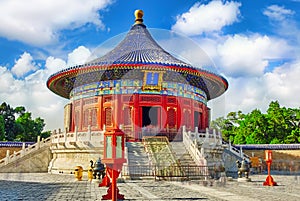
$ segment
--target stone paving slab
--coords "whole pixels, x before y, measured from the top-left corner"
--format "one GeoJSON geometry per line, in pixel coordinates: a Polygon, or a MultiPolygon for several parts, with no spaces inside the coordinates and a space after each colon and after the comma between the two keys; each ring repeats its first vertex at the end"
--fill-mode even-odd
{"type": "MultiPolygon", "coordinates": [[[[176,182],[145,180],[126,180],[122,183],[118,183],[120,193],[125,195],[126,200],[136,200],[140,201],[153,200],[161,201],[174,200],[182,201],[187,200],[214,200],[218,201],[223,200],[245,200],[249,201],[260,200],[277,200],[292,201],[300,200],[300,175],[288,176],[277,175],[273,176],[274,180],[278,183],[278,186],[272,187],[266,187],[262,185],[267,175],[251,175],[252,182],[237,182],[236,180],[223,182],[210,181],[209,185],[205,186],[202,182],[176,182]]],[[[84,201],[101,200],[102,195],[106,194],[107,187],[98,187],[98,183],[88,182],[86,176],[83,181],[76,181],[74,175],[39,173],[0,173],[0,201],[28,200],[32,201],[53,200],[61,201],[68,200],[80,200],[84,201]]]]}

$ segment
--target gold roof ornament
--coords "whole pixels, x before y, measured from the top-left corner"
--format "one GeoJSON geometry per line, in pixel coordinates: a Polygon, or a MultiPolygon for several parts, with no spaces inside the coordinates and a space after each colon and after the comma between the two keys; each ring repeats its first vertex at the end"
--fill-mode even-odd
{"type": "Polygon", "coordinates": [[[134,12],[135,18],[135,24],[142,24],[143,22],[143,18],[144,12],[141,10],[137,10],[134,12]]]}

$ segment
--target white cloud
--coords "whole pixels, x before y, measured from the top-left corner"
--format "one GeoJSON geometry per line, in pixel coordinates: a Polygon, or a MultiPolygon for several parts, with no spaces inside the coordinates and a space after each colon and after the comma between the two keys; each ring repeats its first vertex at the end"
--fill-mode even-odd
{"type": "Polygon", "coordinates": [[[86,63],[88,58],[92,55],[91,54],[90,50],[83,46],[80,46],[74,50],[73,51],[73,52],[68,54],[68,62],[67,66],[81,65],[82,64],[86,63]]]}
{"type": "Polygon", "coordinates": [[[63,107],[68,101],[56,95],[49,90],[46,86],[46,80],[49,75],[47,70],[40,70],[34,73],[27,77],[23,80],[14,79],[10,71],[0,66],[0,100],[4,101],[14,107],[20,106],[24,106],[26,110],[32,113],[33,118],[42,117],[45,121],[46,125],[45,130],[51,130],[61,128],[63,128],[63,107]]]}
{"type": "MultiPolygon", "coordinates": [[[[13,70],[10,70],[5,67],[0,67],[0,100],[4,100],[13,107],[20,106],[25,106],[26,110],[32,113],[33,118],[40,117],[44,119],[46,124],[45,130],[50,130],[63,128],[63,107],[70,101],[55,94],[48,89],[46,85],[46,82],[50,75],[65,68],[67,63],[71,63],[83,61],[90,55],[89,51],[86,47],[80,46],[69,53],[69,58],[67,61],[49,56],[46,60],[44,68],[42,68],[25,76],[24,79],[18,79],[13,77],[13,70]]],[[[28,65],[28,62],[18,62],[18,69],[22,69],[28,65]]],[[[30,63],[35,59],[27,52],[25,57],[31,59],[23,59],[30,63]]],[[[20,57],[24,56],[24,54],[20,57]]]]}
{"type": "Polygon", "coordinates": [[[263,14],[267,16],[271,19],[281,21],[285,19],[286,19],[286,17],[293,15],[295,12],[291,10],[287,9],[284,8],[284,7],[276,5],[272,5],[268,7],[264,10],[263,14]]]}
{"type": "Polygon", "coordinates": [[[219,31],[225,26],[231,25],[232,23],[237,21],[240,13],[239,8],[242,4],[234,1],[228,2],[216,1],[212,1],[207,4],[203,4],[197,3],[192,6],[189,11],[178,16],[175,25],[172,26],[172,30],[176,31],[181,32],[190,36],[193,35],[199,35],[203,33],[219,31]]]}
{"type": "Polygon", "coordinates": [[[51,56],[47,58],[46,61],[45,67],[48,71],[49,73],[49,77],[52,74],[56,73],[58,71],[63,69],[67,66],[65,61],[61,59],[52,57],[53,56],[51,56]]]}
{"type": "Polygon", "coordinates": [[[104,25],[100,18],[98,11],[107,7],[111,2],[111,0],[101,0],[97,1],[93,0],[42,0],[44,1],[36,0],[1,0],[0,5],[1,20],[0,27],[0,36],[5,37],[11,40],[16,40],[35,45],[47,45],[58,39],[60,30],[77,28],[87,23],[91,23],[103,29],[104,25]]]}
{"type": "Polygon", "coordinates": [[[295,14],[297,10],[297,9],[293,8],[294,10],[287,9],[282,6],[274,5],[270,5],[272,6],[267,7],[263,12],[264,15],[268,16],[272,23],[271,23],[273,30],[274,33],[290,42],[294,47],[293,47],[296,53],[296,55],[300,55],[298,53],[300,49],[298,44],[300,44],[300,38],[299,21],[296,15],[295,14]]]}
{"type": "Polygon", "coordinates": [[[285,40],[271,37],[258,35],[244,36],[237,34],[233,36],[230,36],[221,44],[217,48],[219,56],[219,62],[222,66],[222,70],[229,76],[247,76],[245,77],[254,76],[262,76],[269,64],[269,60],[281,59],[287,56],[291,49],[285,40]]]}
{"type": "Polygon", "coordinates": [[[269,99],[279,100],[281,104],[286,105],[290,107],[295,107],[299,108],[300,92],[300,86],[299,82],[300,72],[300,60],[297,61],[293,63],[287,63],[279,67],[275,68],[273,72],[267,73],[264,75],[264,79],[266,87],[267,87],[266,93],[266,97],[269,99]]]}
{"type": "Polygon", "coordinates": [[[37,69],[36,65],[33,61],[33,59],[31,55],[29,53],[25,52],[21,56],[16,62],[15,60],[15,65],[12,67],[11,72],[18,77],[22,77],[23,76],[27,73],[31,71],[33,71],[37,69]]]}
{"type": "Polygon", "coordinates": [[[266,88],[264,84],[263,86],[264,81],[263,81],[262,77],[241,77],[237,78],[228,78],[229,83],[229,87],[230,86],[228,90],[225,94],[227,102],[226,103],[226,114],[227,114],[232,111],[236,111],[241,110],[245,112],[249,112],[257,108],[261,109],[265,109],[265,106],[268,105],[268,101],[269,101],[266,97],[266,88]]]}
{"type": "MultiPolygon", "coordinates": [[[[1,67],[0,65],[0,93],[4,93],[11,94],[14,92],[14,88],[15,88],[20,85],[20,82],[17,80],[15,80],[12,74],[6,67],[1,67]]],[[[5,100],[4,98],[1,100],[5,100]]]]}
{"type": "Polygon", "coordinates": [[[274,69],[270,72],[266,73],[260,77],[239,77],[233,78],[231,77],[227,78],[229,82],[229,87],[225,94],[220,97],[209,102],[209,105],[212,109],[212,118],[214,119],[221,116],[226,116],[229,112],[241,110],[244,113],[248,113],[255,109],[259,109],[265,113],[271,101],[279,101],[280,105],[283,106],[293,108],[299,108],[300,92],[300,85],[298,84],[300,75],[300,60],[292,63],[287,63],[274,69]]]}

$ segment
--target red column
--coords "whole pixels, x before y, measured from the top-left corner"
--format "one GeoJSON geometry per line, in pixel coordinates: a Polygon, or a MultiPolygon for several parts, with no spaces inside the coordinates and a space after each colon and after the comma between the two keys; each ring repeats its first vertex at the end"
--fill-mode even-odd
{"type": "Polygon", "coordinates": [[[75,130],[75,106],[74,101],[73,101],[71,109],[71,119],[70,132],[74,132],[75,130]]]}
{"type": "Polygon", "coordinates": [[[78,129],[78,131],[82,131],[83,117],[83,101],[84,103],[83,99],[80,99],[80,105],[79,118],[77,119],[79,119],[77,127],[78,129]]]}
{"type": "Polygon", "coordinates": [[[134,123],[133,121],[134,130],[133,133],[134,131],[134,136],[136,140],[142,140],[137,138],[139,138],[138,133],[139,135],[141,125],[140,124],[141,120],[139,120],[143,117],[140,116],[139,100],[139,96],[138,94],[134,94],[133,97],[133,106],[134,104],[133,111],[133,119],[134,123]]]}
{"type": "Polygon", "coordinates": [[[203,120],[202,121],[203,123],[202,128],[205,129],[209,126],[208,123],[208,115],[207,108],[205,104],[202,104],[202,112],[203,110],[202,115],[203,117],[202,118],[203,120]]]}
{"type": "Polygon", "coordinates": [[[98,111],[97,118],[98,128],[102,129],[103,131],[103,96],[99,96],[98,99],[98,111]]]}
{"type": "Polygon", "coordinates": [[[182,118],[183,116],[184,118],[183,107],[181,107],[181,102],[179,97],[176,97],[176,101],[177,113],[177,129],[178,131],[184,122],[182,118]]]}
{"type": "Polygon", "coordinates": [[[162,110],[161,113],[162,118],[159,126],[160,126],[160,129],[164,128],[162,129],[167,130],[168,120],[168,116],[167,112],[168,114],[167,107],[167,96],[163,95],[162,97],[161,110],[162,110]]]}
{"type": "Polygon", "coordinates": [[[115,108],[113,109],[115,109],[114,113],[115,117],[114,117],[116,125],[117,127],[121,126],[119,125],[122,124],[121,118],[122,114],[121,96],[120,94],[115,94],[117,95],[114,95],[115,108]]]}
{"type": "Polygon", "coordinates": [[[192,128],[190,129],[194,130],[197,125],[195,125],[195,119],[194,114],[195,110],[194,105],[194,101],[192,100],[190,104],[191,112],[191,122],[192,128]]]}

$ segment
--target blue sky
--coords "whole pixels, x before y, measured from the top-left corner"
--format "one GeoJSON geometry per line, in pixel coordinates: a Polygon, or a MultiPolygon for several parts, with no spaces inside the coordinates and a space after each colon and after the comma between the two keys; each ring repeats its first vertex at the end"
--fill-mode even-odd
{"type": "Polygon", "coordinates": [[[191,64],[196,64],[200,61],[194,46],[200,47],[215,64],[215,70],[229,81],[229,89],[225,94],[208,104],[212,109],[213,117],[223,116],[232,111],[238,111],[249,112],[256,108],[260,109],[264,112],[271,100],[278,100],[282,106],[299,108],[300,92],[299,78],[300,74],[300,61],[299,57],[300,37],[300,0],[270,0],[214,1],[150,0],[42,0],[1,0],[0,5],[1,18],[0,29],[0,102],[6,102],[14,107],[22,105],[36,117],[43,117],[46,121],[47,129],[63,128],[63,107],[69,101],[52,93],[46,87],[46,80],[51,74],[69,66],[84,63],[103,42],[117,35],[128,31],[134,22],[133,12],[137,9],[142,9],[144,13],[144,22],[148,28],[154,28],[178,33],[194,42],[186,45],[191,51],[187,53],[182,51],[181,46],[173,52],[183,57],[188,57],[191,64]]]}

